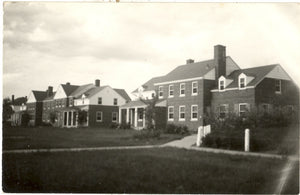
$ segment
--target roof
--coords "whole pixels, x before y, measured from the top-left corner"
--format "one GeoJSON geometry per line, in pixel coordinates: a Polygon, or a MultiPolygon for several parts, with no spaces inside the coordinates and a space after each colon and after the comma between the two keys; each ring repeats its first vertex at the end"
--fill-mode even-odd
{"type": "Polygon", "coordinates": [[[127,101],[131,101],[131,99],[127,93],[124,89],[116,89],[114,88],[115,91],[127,101]]]}
{"type": "Polygon", "coordinates": [[[94,87],[96,87],[92,84],[85,84],[87,85],[82,85],[77,87],[69,96],[72,96],[76,98],[80,96],[90,89],[94,87]]]}
{"type": "MultiPolygon", "coordinates": [[[[146,107],[148,102],[150,102],[153,100],[134,100],[136,101],[131,101],[119,107],[124,108],[140,107],[146,107]]],[[[156,105],[157,107],[161,107],[162,105],[159,106],[158,104],[162,102],[165,102],[165,100],[157,100],[156,105]]]]}
{"type": "Polygon", "coordinates": [[[251,68],[243,69],[236,70],[231,73],[227,78],[231,79],[234,81],[225,88],[233,88],[238,87],[238,78],[241,73],[243,73],[247,76],[255,77],[254,78],[251,82],[246,85],[249,86],[255,86],[271,71],[277,66],[279,65],[277,64],[271,64],[273,65],[268,65],[251,68]]]}
{"type": "Polygon", "coordinates": [[[94,87],[89,89],[83,93],[86,97],[90,97],[96,94],[101,91],[108,86],[102,86],[98,87],[94,86],[94,87]]]}
{"type": "Polygon", "coordinates": [[[77,85],[63,84],[61,84],[61,85],[67,96],[70,96],[71,93],[76,90],[79,86],[77,85]]]}
{"type": "Polygon", "coordinates": [[[11,104],[14,105],[21,105],[26,103],[27,101],[27,97],[20,97],[13,100],[15,101],[11,104]]]}
{"type": "Polygon", "coordinates": [[[54,97],[56,93],[57,92],[53,92],[53,95],[50,96],[45,98],[44,100],[50,100],[54,99],[54,97]]]}
{"type": "Polygon", "coordinates": [[[43,101],[47,96],[47,92],[45,91],[37,91],[33,90],[32,92],[37,102],[38,101],[43,101]]]}
{"type": "MultiPolygon", "coordinates": [[[[176,68],[164,76],[156,77],[153,78],[146,82],[143,86],[145,86],[145,91],[153,90],[154,88],[154,83],[166,82],[178,80],[187,79],[191,78],[202,77],[210,71],[215,68],[214,59],[209,59],[211,60],[207,60],[178,66],[176,68]]],[[[133,91],[133,93],[138,92],[138,89],[137,89],[133,91]]],[[[227,60],[231,57],[227,55],[226,60],[227,60]]]]}

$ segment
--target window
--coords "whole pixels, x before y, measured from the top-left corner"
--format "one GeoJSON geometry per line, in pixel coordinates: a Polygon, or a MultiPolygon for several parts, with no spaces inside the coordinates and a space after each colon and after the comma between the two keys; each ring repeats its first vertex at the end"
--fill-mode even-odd
{"type": "Polygon", "coordinates": [[[117,122],[117,117],[118,113],[116,112],[112,112],[112,122],[117,122]]]}
{"type": "Polygon", "coordinates": [[[239,116],[244,117],[245,117],[247,111],[249,111],[248,108],[248,104],[244,103],[240,104],[239,105],[239,116]]]}
{"type": "Polygon", "coordinates": [[[118,99],[116,98],[114,98],[113,105],[118,105],[118,99]]]}
{"type": "Polygon", "coordinates": [[[173,121],[174,119],[174,107],[173,106],[169,106],[168,109],[168,119],[169,121],[173,121]]]}
{"type": "Polygon", "coordinates": [[[162,98],[163,96],[163,86],[159,86],[159,98],[162,98]]]}
{"type": "Polygon", "coordinates": [[[240,78],[240,83],[239,87],[241,88],[245,88],[245,78],[240,78]]]}
{"type": "Polygon", "coordinates": [[[246,75],[243,73],[242,72],[239,76],[238,80],[239,86],[238,84],[239,88],[240,89],[245,89],[246,87],[246,75]]]}
{"type": "Polygon", "coordinates": [[[143,110],[138,109],[138,120],[141,121],[143,120],[143,110]]]}
{"type": "Polygon", "coordinates": [[[197,95],[198,91],[198,82],[196,81],[194,82],[192,82],[192,95],[197,95]]]}
{"type": "Polygon", "coordinates": [[[219,117],[220,119],[224,119],[226,116],[227,109],[227,105],[223,104],[224,105],[220,105],[219,110],[219,117]]]}
{"type": "Polygon", "coordinates": [[[180,86],[180,94],[181,98],[183,96],[185,96],[185,83],[181,83],[180,86]]]}
{"type": "Polygon", "coordinates": [[[275,93],[276,93],[280,94],[281,92],[281,80],[275,80],[275,93]]]}
{"type": "Polygon", "coordinates": [[[191,108],[191,120],[195,121],[198,120],[198,105],[192,105],[191,108]]]}
{"type": "Polygon", "coordinates": [[[220,89],[219,87],[220,90],[224,90],[225,86],[224,88],[225,85],[224,80],[221,80],[219,84],[220,89]]]}
{"type": "Polygon", "coordinates": [[[151,95],[153,99],[155,97],[155,93],[153,93],[151,95]]]}
{"type": "Polygon", "coordinates": [[[169,85],[169,97],[174,97],[174,86],[173,85],[169,85]]]}
{"type": "Polygon", "coordinates": [[[98,104],[101,105],[102,103],[102,97],[98,97],[98,104]]]}
{"type": "Polygon", "coordinates": [[[102,112],[98,111],[97,113],[96,111],[96,121],[98,122],[102,122],[102,112]]]}
{"type": "Polygon", "coordinates": [[[185,121],[185,106],[179,106],[179,121],[185,121]]]}
{"type": "Polygon", "coordinates": [[[69,107],[72,107],[74,102],[72,97],[70,97],[69,100],[69,107]]]}

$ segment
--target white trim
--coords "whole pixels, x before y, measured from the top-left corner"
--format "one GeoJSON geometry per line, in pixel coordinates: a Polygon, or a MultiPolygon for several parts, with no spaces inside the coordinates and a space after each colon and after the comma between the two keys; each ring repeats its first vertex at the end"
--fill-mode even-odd
{"type": "Polygon", "coordinates": [[[179,113],[178,111],[179,115],[179,121],[185,121],[186,117],[186,112],[185,105],[180,105],[179,108],[179,113]],[[180,108],[184,107],[182,108],[184,108],[184,118],[182,118],[180,117],[181,111],[180,113],[180,108]]]}
{"type": "Polygon", "coordinates": [[[238,78],[238,87],[241,91],[242,90],[246,89],[247,81],[247,76],[243,73],[241,73],[238,78]],[[241,79],[244,79],[244,87],[241,87],[241,79]]]}
{"type": "MultiPolygon", "coordinates": [[[[235,88],[226,88],[224,91],[239,90],[239,88],[236,87],[235,88]]],[[[255,88],[255,86],[247,86],[247,87],[245,87],[245,89],[251,89],[251,88],[255,88]]],[[[211,92],[219,92],[219,90],[218,89],[211,90],[211,92]]],[[[244,88],[242,89],[243,90],[244,88]]],[[[222,91],[223,92],[223,91],[222,91]]]]}
{"type": "Polygon", "coordinates": [[[96,111],[96,122],[102,122],[103,120],[103,112],[101,111],[96,111]],[[99,120],[97,119],[98,113],[101,113],[101,120],[99,120]]]}
{"type": "Polygon", "coordinates": [[[180,96],[179,94],[180,97],[185,97],[186,88],[185,87],[186,86],[185,83],[180,83],[180,88],[179,92],[180,96]],[[184,88],[183,91],[184,89],[184,93],[182,94],[181,94],[182,86],[185,86],[182,88],[184,88]]]}
{"type": "Polygon", "coordinates": [[[277,94],[281,94],[282,92],[282,83],[280,79],[275,79],[275,93],[277,94]],[[277,85],[277,81],[279,81],[279,86],[280,90],[278,92],[276,89],[277,85]]]}
{"type": "Polygon", "coordinates": [[[192,78],[179,80],[176,80],[164,82],[158,83],[154,83],[154,86],[160,85],[171,84],[175,83],[184,82],[190,81],[203,79],[203,77],[196,77],[192,78]]]}
{"type": "Polygon", "coordinates": [[[193,81],[192,84],[192,96],[197,96],[198,95],[198,81],[193,81]],[[193,93],[193,88],[194,90],[193,84],[196,83],[196,87],[195,87],[197,90],[197,92],[195,93],[193,93]]]}
{"type": "Polygon", "coordinates": [[[169,85],[168,89],[169,88],[168,92],[168,96],[169,98],[173,98],[174,96],[174,85],[173,84],[169,85]],[[173,92],[173,95],[170,95],[170,87],[173,87],[173,91],[172,89],[173,92]]]}
{"type": "Polygon", "coordinates": [[[174,113],[175,109],[174,111],[174,106],[168,106],[168,121],[174,121],[174,113]],[[169,117],[169,109],[172,108],[173,108],[173,118],[171,120],[169,117]]]}
{"type": "MultiPolygon", "coordinates": [[[[238,111],[239,117],[240,115],[240,107],[241,105],[245,105],[247,110],[247,105],[250,105],[247,103],[239,103],[238,111]]],[[[249,110],[248,109],[248,111],[249,111],[249,110]]]]}
{"type": "Polygon", "coordinates": [[[118,120],[118,114],[119,113],[115,112],[112,112],[112,122],[117,122],[118,120]],[[116,120],[113,120],[113,117],[114,113],[116,114],[116,120]]]}
{"type": "Polygon", "coordinates": [[[225,91],[226,85],[226,78],[223,76],[221,76],[218,80],[218,87],[219,91],[225,91]],[[221,82],[223,82],[223,89],[221,89],[221,82]]]}
{"type": "Polygon", "coordinates": [[[159,86],[158,89],[158,95],[161,100],[163,97],[163,86],[159,86]],[[160,92],[162,92],[162,96],[160,96],[160,92]]]}
{"type": "Polygon", "coordinates": [[[191,121],[198,121],[198,105],[194,104],[196,105],[191,105],[191,121]],[[197,118],[193,118],[193,107],[197,106],[195,107],[197,107],[197,113],[196,111],[197,115],[197,118]]]}

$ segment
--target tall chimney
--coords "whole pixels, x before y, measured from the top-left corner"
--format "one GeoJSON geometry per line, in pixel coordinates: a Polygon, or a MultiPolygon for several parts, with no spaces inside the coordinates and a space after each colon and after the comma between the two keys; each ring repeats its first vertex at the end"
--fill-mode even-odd
{"type": "Polygon", "coordinates": [[[14,103],[14,95],[12,95],[11,102],[13,105],[14,103]]]}
{"type": "Polygon", "coordinates": [[[53,87],[52,86],[48,86],[47,95],[47,97],[49,97],[53,95],[53,87]]]}
{"type": "Polygon", "coordinates": [[[95,80],[95,85],[96,87],[100,87],[100,80],[98,79],[95,80]]]}
{"type": "Polygon", "coordinates": [[[186,62],[186,64],[189,64],[194,63],[194,60],[192,59],[187,59],[186,62]]]}
{"type": "Polygon", "coordinates": [[[215,74],[215,78],[217,85],[218,83],[218,78],[221,76],[226,76],[226,47],[221,45],[218,45],[214,46],[214,56],[215,74]]]}
{"type": "Polygon", "coordinates": [[[70,82],[66,82],[66,85],[70,85],[70,82]]]}

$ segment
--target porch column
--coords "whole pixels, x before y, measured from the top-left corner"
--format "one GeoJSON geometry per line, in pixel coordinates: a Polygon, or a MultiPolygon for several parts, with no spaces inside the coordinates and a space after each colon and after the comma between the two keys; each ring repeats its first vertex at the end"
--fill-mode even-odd
{"type": "Polygon", "coordinates": [[[73,112],[71,111],[70,113],[71,117],[70,115],[71,119],[70,122],[70,126],[73,126],[73,112]]]}
{"type": "Polygon", "coordinates": [[[137,109],[138,111],[137,106],[134,110],[134,127],[137,127],[137,109]]]}
{"type": "Polygon", "coordinates": [[[146,120],[145,115],[145,108],[143,108],[143,128],[145,128],[145,124],[146,120]]]}
{"type": "Polygon", "coordinates": [[[130,112],[129,114],[129,108],[127,108],[126,111],[126,123],[129,123],[129,116],[130,112]]]}
{"type": "Polygon", "coordinates": [[[68,127],[69,114],[68,110],[66,113],[68,114],[66,114],[67,118],[66,123],[66,127],[68,127]]]}
{"type": "Polygon", "coordinates": [[[120,125],[122,121],[121,118],[122,114],[122,110],[123,109],[119,108],[119,123],[120,125]]]}

